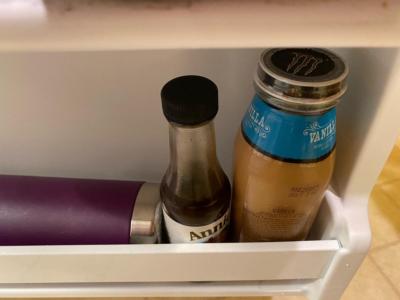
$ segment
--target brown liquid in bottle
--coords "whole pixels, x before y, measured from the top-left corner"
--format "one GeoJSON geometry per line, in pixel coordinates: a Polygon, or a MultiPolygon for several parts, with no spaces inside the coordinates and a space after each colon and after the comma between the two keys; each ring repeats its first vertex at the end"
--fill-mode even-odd
{"type": "Polygon", "coordinates": [[[170,142],[171,158],[169,167],[163,178],[160,189],[160,193],[163,204],[164,217],[169,238],[171,242],[221,242],[226,240],[226,229],[229,222],[231,189],[229,181],[219,164],[216,155],[213,122],[196,127],[185,127],[170,125],[170,142]]]}
{"type": "Polygon", "coordinates": [[[229,223],[230,209],[230,184],[217,159],[213,119],[218,109],[218,97],[216,85],[211,81],[203,77],[195,76],[182,76],[174,79],[167,83],[162,90],[163,110],[169,123],[170,161],[169,166],[163,178],[160,189],[165,227],[170,243],[192,243],[221,242],[226,240],[226,234],[229,223]]]}
{"type": "MultiPolygon", "coordinates": [[[[160,191],[163,202],[171,218],[180,223],[185,225],[194,227],[212,223],[216,220],[220,219],[229,209],[229,201],[226,200],[231,198],[231,189],[230,184],[226,176],[222,176],[221,178],[212,180],[208,185],[198,191],[205,191],[198,193],[193,193],[193,184],[189,180],[186,184],[186,188],[182,185],[182,191],[186,191],[186,194],[172,189],[170,187],[177,187],[176,182],[169,184],[165,181],[161,186],[161,191],[160,191]],[[206,191],[212,191],[209,195],[206,191]]],[[[227,239],[227,227],[214,238],[209,239],[207,242],[225,242],[227,239]]]]}
{"type": "Polygon", "coordinates": [[[236,137],[235,152],[233,203],[234,235],[241,241],[272,241],[301,240],[305,239],[318,211],[324,193],[328,186],[333,172],[335,157],[335,151],[322,161],[311,163],[290,163],[277,160],[260,153],[246,142],[241,132],[236,137]]]}
{"type": "Polygon", "coordinates": [[[337,55],[325,49],[296,48],[288,49],[279,48],[266,50],[261,54],[254,80],[255,94],[243,119],[235,144],[232,214],[235,240],[249,242],[305,240],[318,211],[325,192],[328,187],[334,169],[336,137],[336,106],[346,89],[346,79],[348,70],[345,64],[337,55]]]}

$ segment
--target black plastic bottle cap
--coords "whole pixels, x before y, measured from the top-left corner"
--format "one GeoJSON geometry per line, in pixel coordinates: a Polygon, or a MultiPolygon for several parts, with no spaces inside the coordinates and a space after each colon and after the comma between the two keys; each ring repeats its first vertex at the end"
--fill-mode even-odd
{"type": "Polygon", "coordinates": [[[162,106],[164,115],[168,121],[184,125],[197,125],[212,120],[218,112],[218,89],[215,83],[204,77],[192,75],[175,78],[165,84],[161,91],[162,106]]]}

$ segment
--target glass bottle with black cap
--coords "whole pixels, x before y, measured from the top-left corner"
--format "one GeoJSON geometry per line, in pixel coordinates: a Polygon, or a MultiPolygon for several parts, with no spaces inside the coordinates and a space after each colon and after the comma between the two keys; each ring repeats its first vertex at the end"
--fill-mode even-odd
{"type": "Polygon", "coordinates": [[[161,95],[163,112],[169,123],[170,162],[161,184],[160,191],[163,207],[164,224],[170,243],[189,243],[222,242],[226,240],[229,222],[231,190],[229,182],[217,159],[213,120],[218,110],[218,93],[217,86],[210,80],[204,77],[191,75],[179,77],[170,81],[162,88],[161,95]]]}
{"type": "Polygon", "coordinates": [[[235,240],[244,241],[275,241],[302,240],[306,238],[333,173],[335,157],[336,133],[336,106],[346,89],[346,79],[348,70],[344,62],[332,52],[322,49],[306,49],[270,49],[262,53],[254,80],[256,93],[242,121],[241,127],[238,133],[235,146],[233,197],[233,219],[235,240]]]}

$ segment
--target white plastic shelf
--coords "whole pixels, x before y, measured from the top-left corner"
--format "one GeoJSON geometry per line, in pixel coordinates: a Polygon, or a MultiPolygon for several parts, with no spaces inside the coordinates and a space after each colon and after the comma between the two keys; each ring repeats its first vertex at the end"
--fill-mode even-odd
{"type": "MultiPolygon", "coordinates": [[[[240,293],[250,295],[269,295],[279,293],[306,293],[309,286],[324,277],[334,259],[342,250],[341,243],[335,239],[331,239],[327,239],[292,242],[253,243],[144,245],[74,246],[41,246],[19,247],[0,247],[0,296],[6,297],[55,296],[88,296],[98,295],[153,296],[169,294],[173,288],[183,292],[179,295],[194,295],[200,290],[206,291],[210,295],[231,295],[240,293]],[[231,289],[234,283],[237,290],[231,289]]],[[[346,227],[344,215],[340,201],[332,192],[327,192],[326,199],[319,216],[319,220],[342,222],[341,227],[346,227]]],[[[325,232],[329,231],[322,223],[318,222],[325,232]]]]}
{"type": "Polygon", "coordinates": [[[14,0],[0,2],[0,50],[89,50],[122,49],[221,48],[248,48],[301,45],[331,47],[367,47],[400,46],[400,2],[392,0],[358,0],[354,1],[294,0],[283,1],[241,0],[168,0],[161,1],[147,0],[125,1],[108,0],[82,1],[66,0],[62,1],[40,0],[14,0]]]}
{"type": "Polygon", "coordinates": [[[277,281],[238,282],[190,283],[134,283],[94,284],[59,284],[55,285],[49,284],[13,284],[1,286],[1,297],[23,298],[30,297],[47,297],[51,298],[62,297],[133,297],[145,297],[149,296],[156,297],[164,297],[167,295],[171,297],[194,297],[200,295],[207,297],[238,296],[254,296],[277,295],[300,295],[305,293],[308,287],[312,285],[312,281],[296,280],[283,282],[277,281]]]}
{"type": "Polygon", "coordinates": [[[51,283],[138,282],[224,281],[257,280],[315,279],[321,277],[334,254],[340,248],[337,240],[329,241],[321,241],[238,244],[190,244],[150,245],[68,246],[6,247],[0,248],[0,264],[2,269],[0,276],[0,283],[51,283]]]}

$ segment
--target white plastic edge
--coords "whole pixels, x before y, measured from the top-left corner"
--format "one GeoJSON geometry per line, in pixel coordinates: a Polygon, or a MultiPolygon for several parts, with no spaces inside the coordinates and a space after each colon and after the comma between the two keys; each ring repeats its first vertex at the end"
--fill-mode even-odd
{"type": "Polygon", "coordinates": [[[99,50],[202,48],[255,48],[285,46],[361,47],[387,47],[400,46],[400,2],[386,0],[324,1],[291,0],[287,1],[235,0],[151,1],[140,0],[132,1],[76,1],[15,0],[0,2],[0,49],[4,51],[99,50]]]}

